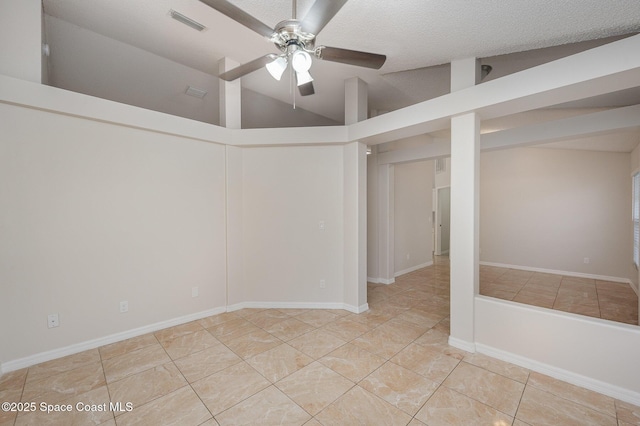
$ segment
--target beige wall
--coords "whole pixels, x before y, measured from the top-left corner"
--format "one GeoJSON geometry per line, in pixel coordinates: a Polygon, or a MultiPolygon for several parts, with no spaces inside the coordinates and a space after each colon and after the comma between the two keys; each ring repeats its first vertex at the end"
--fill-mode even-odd
{"type": "Polygon", "coordinates": [[[611,153],[576,150],[517,148],[481,154],[480,193],[480,229],[481,261],[491,262],[628,279],[634,278],[631,264],[632,252],[630,155],[625,153],[611,153]],[[590,258],[590,264],[584,264],[584,258],[590,258]]]}
{"type": "Polygon", "coordinates": [[[0,275],[2,279],[1,318],[3,342],[0,346],[0,360],[7,361],[224,306],[225,302],[225,172],[224,146],[58,114],[0,104],[0,115],[3,120],[3,136],[0,140],[0,235],[0,275]],[[60,328],[47,329],[47,314],[59,313],[60,328]],[[119,301],[129,302],[129,313],[119,314],[119,301]],[[198,286],[199,297],[191,298],[192,287],[198,286]]]}
{"type": "Polygon", "coordinates": [[[394,208],[394,226],[395,268],[396,274],[409,270],[432,261],[433,242],[432,227],[432,189],[434,185],[434,162],[430,160],[395,165],[394,208]]]}
{"type": "Polygon", "coordinates": [[[343,301],[343,146],[325,147],[248,148],[243,150],[243,209],[244,285],[247,302],[316,303],[338,303],[343,301]],[[325,280],[326,288],[322,289],[319,284],[321,279],[325,280]],[[325,229],[320,231],[319,222],[324,221],[325,229]]]}

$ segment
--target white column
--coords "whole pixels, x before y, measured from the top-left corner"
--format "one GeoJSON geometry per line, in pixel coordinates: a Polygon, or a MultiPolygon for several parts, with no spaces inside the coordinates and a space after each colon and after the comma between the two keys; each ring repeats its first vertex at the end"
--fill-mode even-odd
{"type": "Polygon", "coordinates": [[[38,83],[42,82],[43,67],[42,46],[42,4],[40,0],[19,0],[15,1],[2,1],[0,17],[0,59],[0,73],[9,76],[38,83]]]}
{"type": "Polygon", "coordinates": [[[366,120],[368,117],[368,88],[366,82],[357,77],[353,77],[345,81],[345,125],[353,124],[360,121],[366,120]]]}
{"type": "Polygon", "coordinates": [[[378,242],[379,246],[378,253],[378,281],[385,284],[391,284],[395,282],[394,273],[395,273],[394,256],[394,164],[378,164],[378,242]]]}
{"type": "MultiPolygon", "coordinates": [[[[474,323],[475,307],[475,297],[479,288],[479,170],[480,148],[480,118],[475,112],[451,118],[451,209],[450,234],[451,326],[449,344],[471,352],[475,351],[474,323]]],[[[461,90],[478,82],[480,63],[474,58],[452,62],[451,81],[451,90],[461,90]]]]}
{"type": "MultiPolygon", "coordinates": [[[[344,184],[344,302],[358,313],[368,309],[367,300],[367,163],[366,146],[359,142],[354,142],[344,146],[343,152],[344,184]]],[[[367,84],[358,78],[353,78],[345,81],[345,124],[352,124],[367,118],[367,84]]]]}
{"type": "MultiPolygon", "coordinates": [[[[237,129],[241,129],[241,79],[237,79],[228,83],[220,78],[219,85],[219,104],[220,126],[228,128],[237,129]]],[[[221,74],[238,66],[240,64],[225,57],[218,62],[220,75],[221,74]]]]}

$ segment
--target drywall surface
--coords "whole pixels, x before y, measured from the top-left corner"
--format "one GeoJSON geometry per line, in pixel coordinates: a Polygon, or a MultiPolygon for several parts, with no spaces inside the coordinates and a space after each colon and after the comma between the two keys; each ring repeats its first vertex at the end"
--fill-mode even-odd
{"type": "Polygon", "coordinates": [[[631,265],[632,249],[630,154],[574,150],[515,148],[481,154],[480,191],[480,231],[481,261],[628,279],[634,276],[631,265]]]}
{"type": "Polygon", "coordinates": [[[0,143],[0,275],[2,279],[1,321],[6,327],[0,347],[0,359],[5,362],[201,312],[225,305],[225,159],[223,146],[169,135],[4,104],[0,104],[3,133],[0,143]],[[59,313],[60,327],[47,329],[47,314],[59,313]],[[120,301],[128,301],[128,313],[119,313],[120,301]],[[199,297],[192,297],[192,287],[198,287],[199,297]]]}
{"type": "Polygon", "coordinates": [[[244,302],[316,303],[343,303],[343,146],[325,147],[306,147],[245,148],[242,153],[243,177],[243,211],[244,289],[243,293],[252,299],[244,302]],[[320,280],[325,280],[325,288],[320,288],[320,280]]]}
{"type": "Polygon", "coordinates": [[[433,243],[432,224],[432,191],[434,183],[434,162],[430,160],[395,165],[394,213],[395,265],[395,273],[408,271],[432,261],[433,243]]]}
{"type": "Polygon", "coordinates": [[[477,296],[475,300],[475,342],[479,351],[617,398],[636,404],[640,404],[640,370],[637,365],[640,354],[640,327],[624,324],[489,298],[477,296]]]}

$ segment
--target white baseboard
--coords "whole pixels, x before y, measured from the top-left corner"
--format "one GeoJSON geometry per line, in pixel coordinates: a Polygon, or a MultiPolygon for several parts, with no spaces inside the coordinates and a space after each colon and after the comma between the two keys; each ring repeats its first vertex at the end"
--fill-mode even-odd
{"type": "Polygon", "coordinates": [[[496,267],[520,270],[544,273],[567,276],[585,278],[629,284],[633,288],[631,281],[627,278],[616,277],[584,273],[567,271],[556,270],[526,266],[505,264],[492,262],[486,262],[482,261],[478,264],[485,266],[492,266],[496,267]]]}
{"type": "Polygon", "coordinates": [[[523,367],[578,386],[627,402],[634,405],[640,405],[640,393],[623,388],[559,368],[508,352],[478,343],[476,343],[475,348],[477,352],[523,367]]]}
{"type": "Polygon", "coordinates": [[[640,292],[639,285],[635,283],[632,281],[630,281],[630,285],[631,287],[634,291],[639,298],[640,296],[640,292]]]}
{"type": "Polygon", "coordinates": [[[473,342],[469,342],[449,336],[448,343],[449,345],[463,350],[471,353],[475,353],[476,351],[476,344],[473,342]]]}
{"type": "Polygon", "coordinates": [[[376,278],[368,277],[367,280],[369,282],[377,284],[385,284],[387,285],[395,283],[395,279],[394,278],[388,279],[380,278],[376,278]]]}
{"type": "Polygon", "coordinates": [[[1,364],[0,374],[28,367],[37,364],[99,347],[170,327],[182,324],[210,316],[225,312],[226,307],[219,307],[208,310],[199,312],[137,328],[99,338],[36,354],[7,362],[1,364]]]}
{"type": "Polygon", "coordinates": [[[399,271],[394,274],[394,277],[398,277],[405,274],[424,268],[433,265],[433,261],[429,261],[424,263],[399,271]]]}
{"type": "Polygon", "coordinates": [[[231,312],[246,308],[261,309],[341,309],[358,314],[366,311],[369,309],[367,303],[360,306],[351,305],[342,303],[326,303],[304,302],[241,302],[241,303],[227,306],[227,312],[231,312]]]}

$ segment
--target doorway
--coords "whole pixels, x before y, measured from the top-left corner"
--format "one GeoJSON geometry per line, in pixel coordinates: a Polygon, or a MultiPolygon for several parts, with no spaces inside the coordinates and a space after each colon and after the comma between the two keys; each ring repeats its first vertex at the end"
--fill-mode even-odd
{"type": "Polygon", "coordinates": [[[435,225],[435,242],[434,249],[435,255],[446,255],[449,253],[450,233],[450,188],[448,185],[447,187],[436,188],[435,225]]]}

